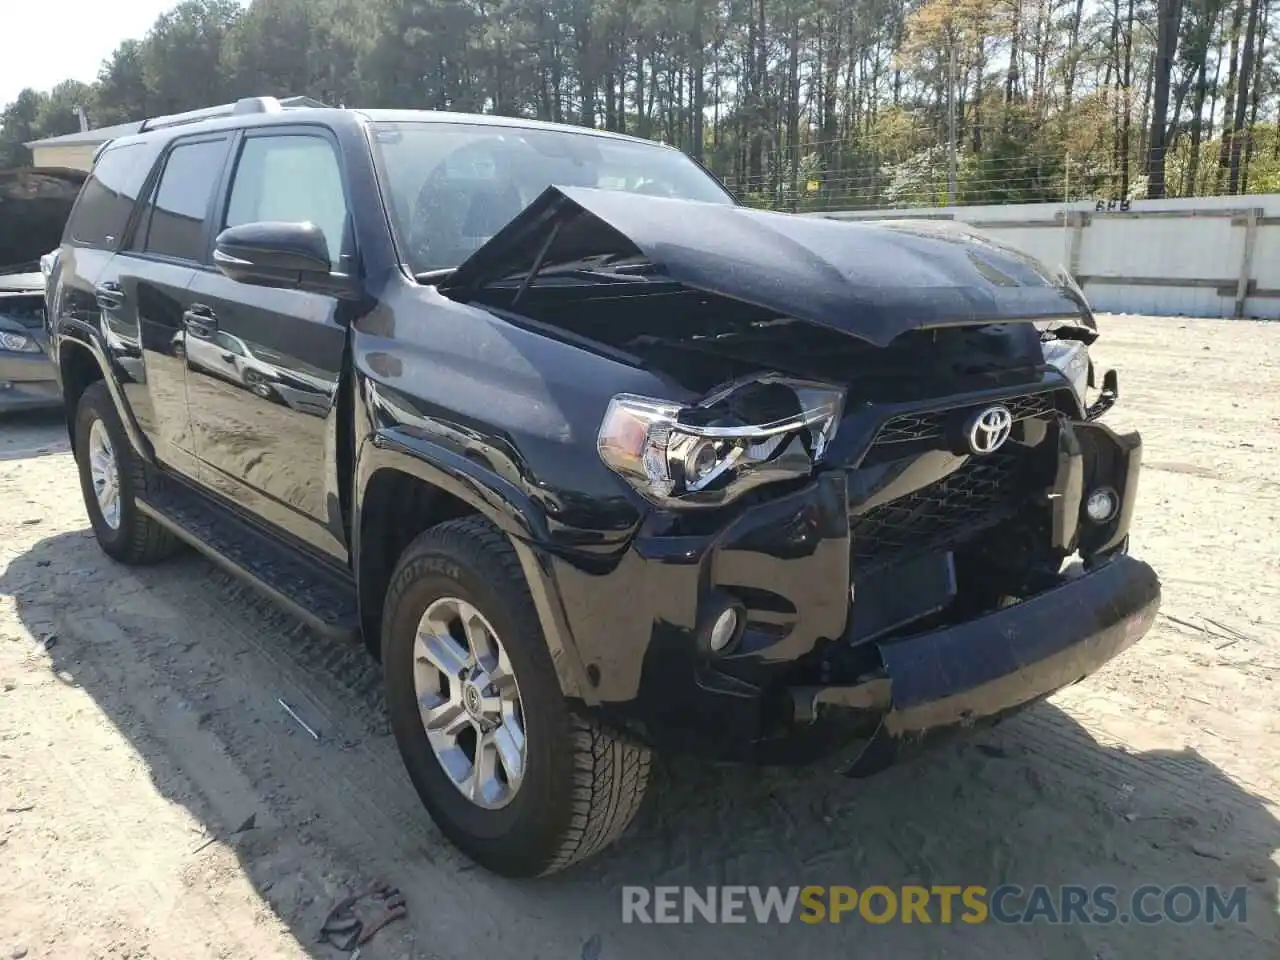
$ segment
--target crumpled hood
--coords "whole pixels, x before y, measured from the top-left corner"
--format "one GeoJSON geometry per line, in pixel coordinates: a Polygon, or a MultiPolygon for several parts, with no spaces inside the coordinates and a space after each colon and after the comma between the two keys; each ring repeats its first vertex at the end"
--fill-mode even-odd
{"type": "Polygon", "coordinates": [[[40,257],[59,246],[67,219],[87,174],[82,171],[65,168],[48,168],[31,167],[0,171],[0,281],[7,271],[27,266],[36,271],[40,257]]]}
{"type": "Polygon", "coordinates": [[[729,297],[787,316],[847,332],[881,347],[912,329],[1017,320],[1063,321],[1093,327],[1088,304],[1063,272],[1053,273],[1035,259],[963,226],[945,221],[847,221],[769,212],[742,207],[578,187],[550,187],[470,257],[440,287],[447,291],[466,291],[531,268],[545,245],[547,265],[600,255],[642,255],[665,276],[691,288],[729,297]]]}

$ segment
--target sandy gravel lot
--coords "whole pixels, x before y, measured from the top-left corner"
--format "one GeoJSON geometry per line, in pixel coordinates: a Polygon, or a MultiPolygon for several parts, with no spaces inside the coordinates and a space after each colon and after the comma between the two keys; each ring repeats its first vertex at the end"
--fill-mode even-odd
{"type": "Polygon", "coordinates": [[[845,781],[824,770],[765,772],[665,763],[636,828],[604,857],[560,877],[528,884],[499,881],[473,868],[440,839],[403,774],[380,707],[378,674],[361,652],[322,643],[192,554],[155,569],[129,570],[109,562],[91,540],[60,421],[28,417],[0,421],[0,958],[339,957],[315,938],[328,907],[353,886],[382,877],[406,893],[410,918],[382,931],[360,957],[621,959],[810,957],[1269,958],[1280,956],[1280,710],[1280,325],[1124,317],[1107,320],[1099,356],[1121,369],[1122,404],[1109,419],[1144,430],[1147,462],[1132,549],[1156,564],[1165,584],[1165,608],[1153,634],[1098,675],[1005,724],[864,784],[845,781]],[[912,884],[1247,884],[1248,920],[1214,925],[956,925],[623,926],[619,890],[622,884],[912,884]],[[317,744],[284,713],[281,697],[323,733],[317,744]]]}

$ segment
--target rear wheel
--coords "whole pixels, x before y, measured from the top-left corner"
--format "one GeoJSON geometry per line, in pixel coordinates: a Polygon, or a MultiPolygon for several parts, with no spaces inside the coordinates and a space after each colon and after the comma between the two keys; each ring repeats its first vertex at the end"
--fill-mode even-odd
{"type": "Polygon", "coordinates": [[[138,509],[135,497],[146,490],[146,476],[144,466],[134,453],[128,441],[106,384],[99,380],[85,389],[78,404],[75,425],[75,449],[83,496],[92,529],[103,551],[115,559],[128,564],[153,563],[172,555],[180,544],[168,531],[138,509]]]}
{"type": "Polygon", "coordinates": [[[400,558],[386,599],[383,622],[383,661],[391,722],[402,757],[420,797],[446,837],[481,865],[504,876],[523,877],[552,873],[597,852],[621,834],[639,809],[650,771],[650,753],[573,714],[563,697],[516,554],[504,535],[485,520],[471,517],[445,523],[421,534],[400,558]]]}

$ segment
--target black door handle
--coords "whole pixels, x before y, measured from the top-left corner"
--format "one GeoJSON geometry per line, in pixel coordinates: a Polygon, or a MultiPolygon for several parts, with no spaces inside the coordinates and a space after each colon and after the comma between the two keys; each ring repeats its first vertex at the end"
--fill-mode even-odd
{"type": "Polygon", "coordinates": [[[116,309],[123,305],[125,298],[125,293],[118,283],[108,281],[95,286],[95,302],[104,309],[116,309]]]}
{"type": "Polygon", "coordinates": [[[194,336],[204,339],[210,338],[217,328],[217,317],[210,308],[199,305],[193,305],[182,314],[183,327],[194,336]]]}

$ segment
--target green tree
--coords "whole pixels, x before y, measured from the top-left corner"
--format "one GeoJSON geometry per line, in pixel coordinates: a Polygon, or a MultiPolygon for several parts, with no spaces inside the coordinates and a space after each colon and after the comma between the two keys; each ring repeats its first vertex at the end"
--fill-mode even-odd
{"type": "Polygon", "coordinates": [[[139,120],[150,114],[153,96],[147,85],[143,43],[135,39],[123,41],[103,64],[99,72],[96,86],[95,107],[91,115],[96,125],[107,125],[139,120]]]}
{"type": "Polygon", "coordinates": [[[152,109],[159,113],[171,113],[224,102],[234,95],[236,81],[224,58],[224,48],[230,32],[243,10],[237,0],[186,0],[172,10],[160,16],[143,42],[142,57],[146,86],[153,98],[152,109]]]}
{"type": "Polygon", "coordinates": [[[44,97],[35,90],[28,88],[21,91],[15,99],[0,112],[0,169],[26,165],[30,160],[30,154],[23,144],[41,136],[37,122],[44,97]]]}
{"type": "Polygon", "coordinates": [[[87,119],[95,98],[94,89],[80,81],[66,80],[56,85],[48,94],[41,98],[40,108],[37,114],[36,125],[42,137],[58,136],[75,132],[81,129],[79,110],[84,110],[87,119]]]}
{"type": "Polygon", "coordinates": [[[699,157],[748,202],[797,210],[935,200],[954,151],[959,202],[1057,201],[1061,198],[1256,190],[1269,181],[1280,102],[1280,59],[1272,0],[249,0],[184,0],[159,18],[145,37],[123,43],[103,65],[91,95],[72,85],[44,94],[29,92],[7,109],[0,144],[8,157],[21,155],[21,140],[76,128],[78,103],[97,125],[218,103],[249,94],[301,94],[338,104],[485,111],[594,126],[669,142],[699,157]],[[951,144],[950,104],[955,112],[955,148],[951,144]]]}

